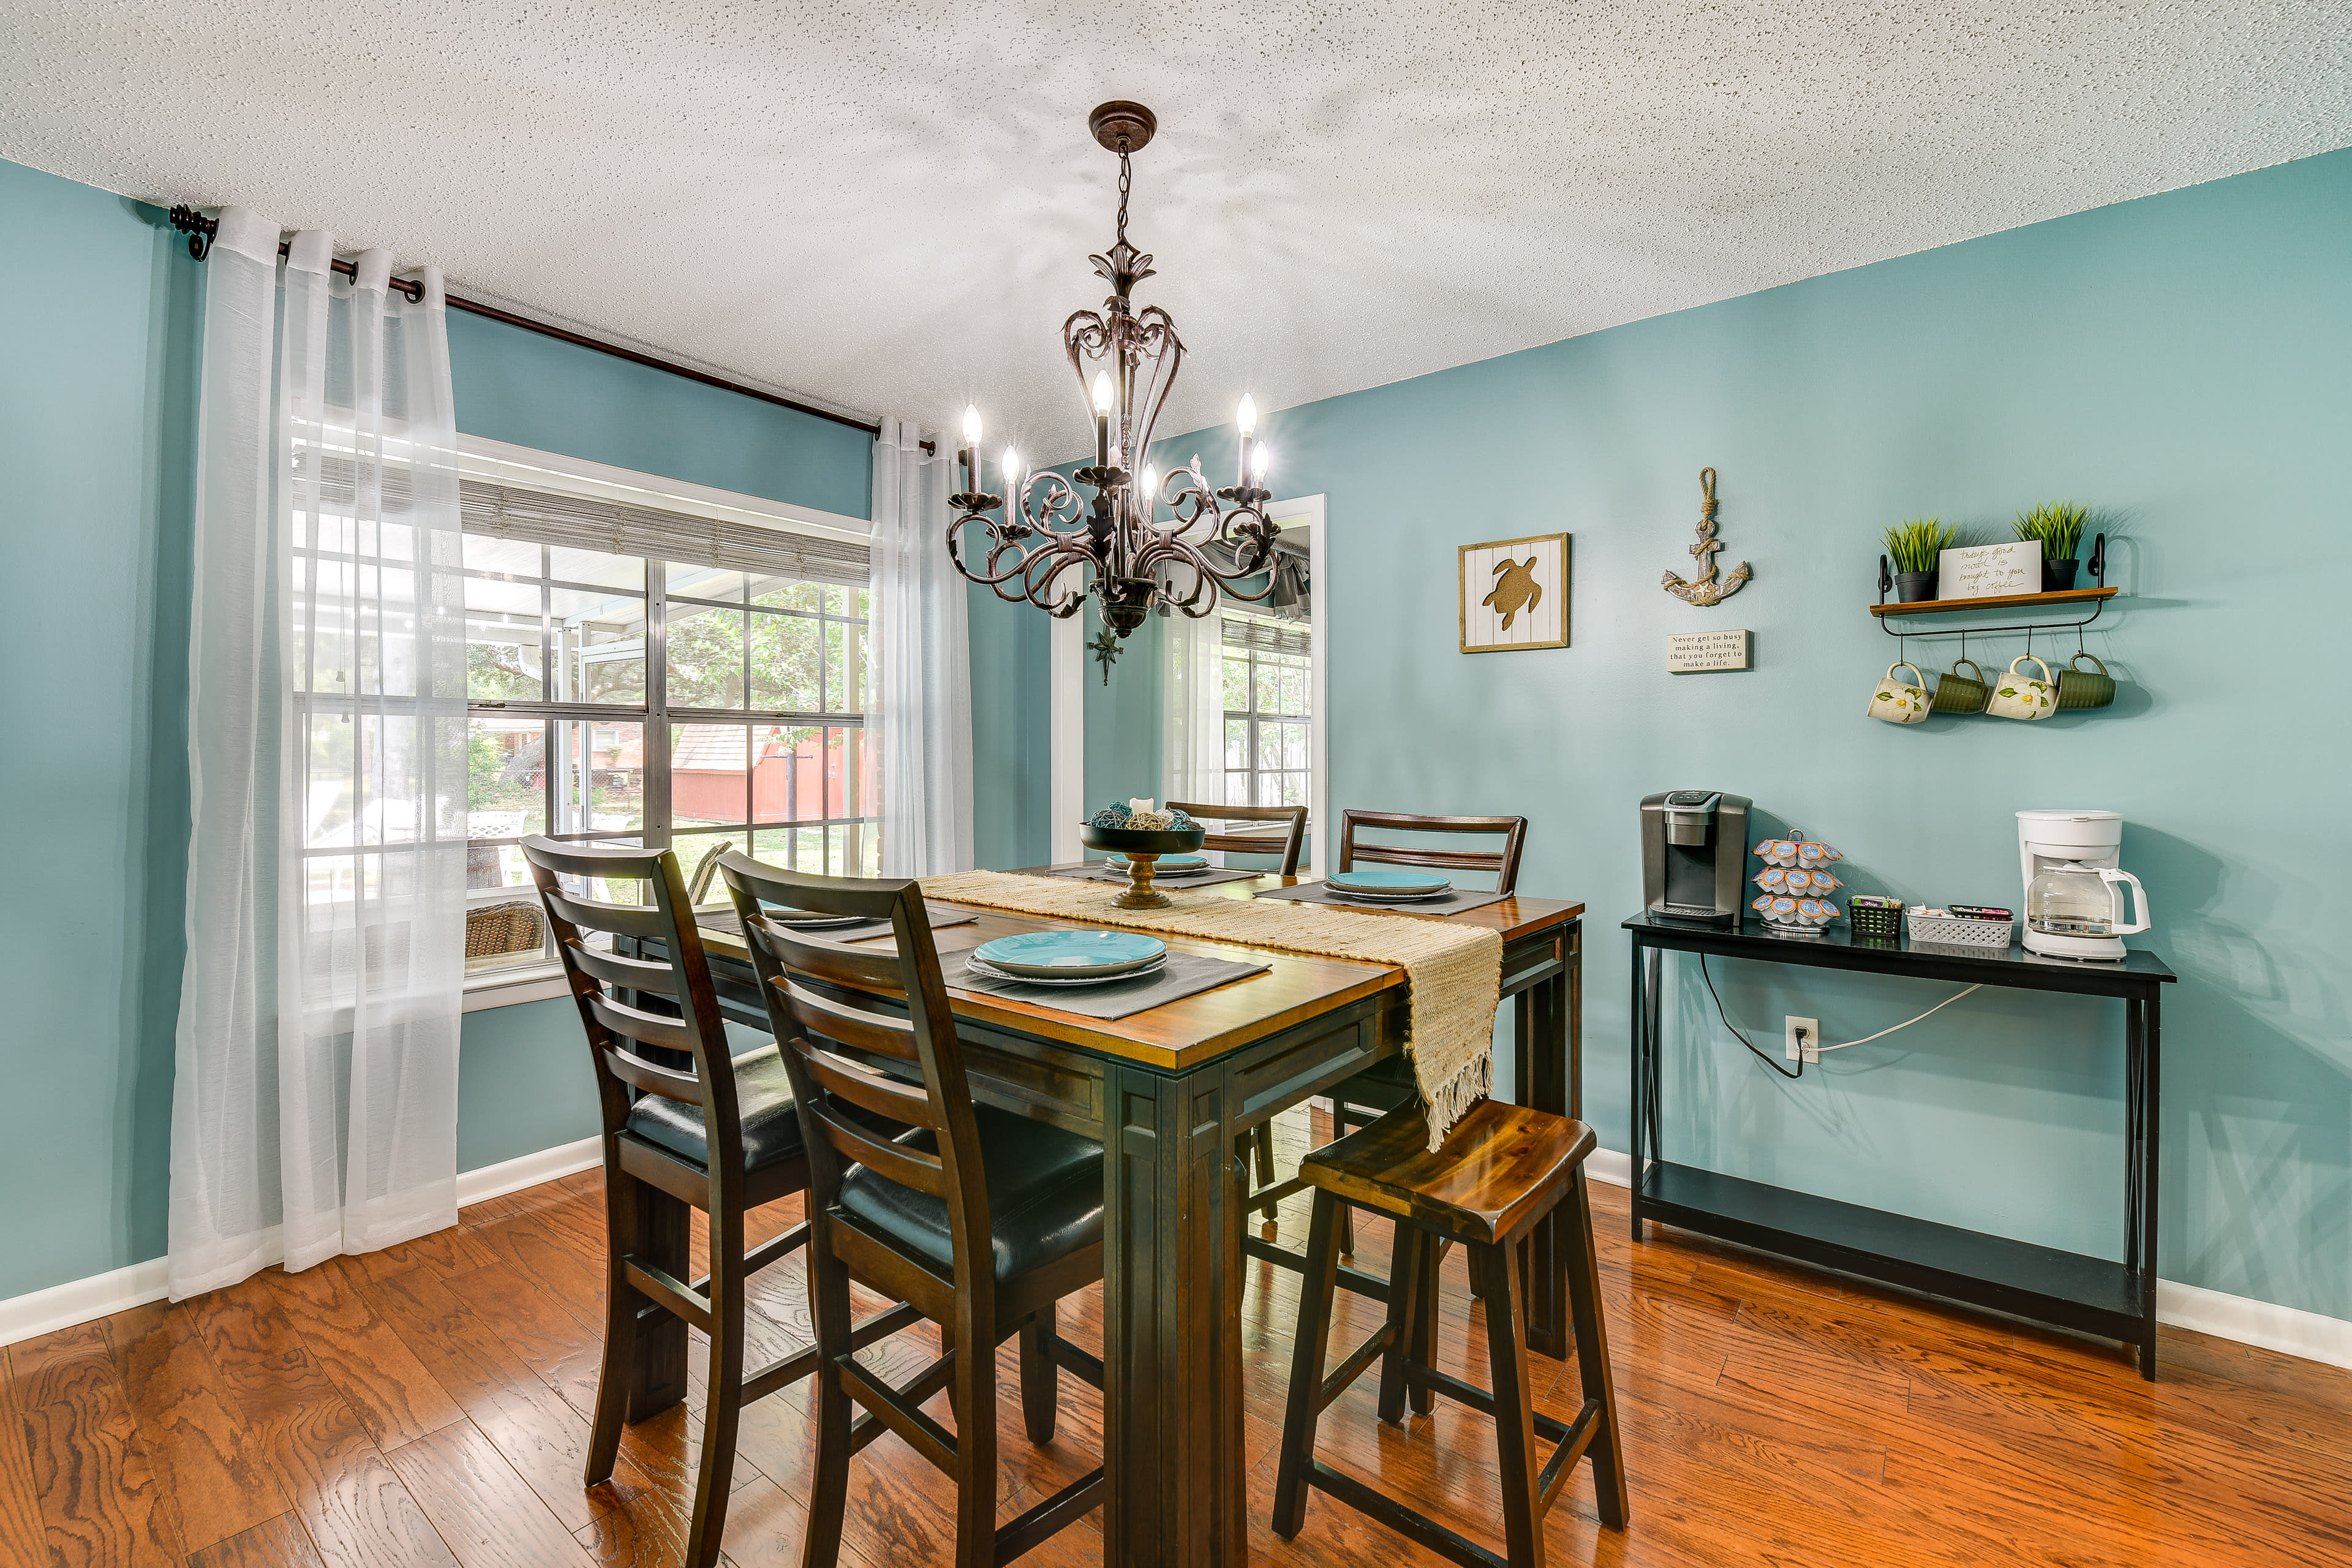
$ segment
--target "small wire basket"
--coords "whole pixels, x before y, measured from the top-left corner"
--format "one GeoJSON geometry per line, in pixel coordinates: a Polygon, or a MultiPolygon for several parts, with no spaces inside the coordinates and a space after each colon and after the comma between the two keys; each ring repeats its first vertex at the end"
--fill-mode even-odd
{"type": "Polygon", "coordinates": [[[1975,950],[2005,952],[2011,944],[2014,921],[1996,921],[1959,917],[1928,917],[1911,912],[1906,917],[1912,943],[1975,950]]]}
{"type": "Polygon", "coordinates": [[[1893,941],[1901,936],[1903,910],[1900,900],[1891,899],[1881,900],[1867,895],[1857,895],[1849,900],[1847,916],[1853,939],[1866,942],[1893,941]]]}

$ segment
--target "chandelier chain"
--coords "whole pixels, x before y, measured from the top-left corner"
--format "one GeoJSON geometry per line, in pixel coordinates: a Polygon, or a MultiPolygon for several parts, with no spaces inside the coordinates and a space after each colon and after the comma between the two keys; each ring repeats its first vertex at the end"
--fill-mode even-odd
{"type": "Polygon", "coordinates": [[[1119,156],[1119,174],[1118,186],[1119,197],[1117,222],[1117,241],[1122,245],[1126,244],[1130,182],[1130,165],[1129,154],[1122,147],[1119,156]]]}

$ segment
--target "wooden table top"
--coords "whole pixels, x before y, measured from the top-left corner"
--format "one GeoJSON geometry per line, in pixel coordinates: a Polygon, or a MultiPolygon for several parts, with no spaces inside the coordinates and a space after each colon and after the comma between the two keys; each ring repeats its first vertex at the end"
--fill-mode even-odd
{"type": "MultiPolygon", "coordinates": [[[[1163,1069],[1188,1070],[1292,1026],[1405,983],[1402,968],[1370,962],[1292,953],[1181,936],[1166,937],[1172,949],[1270,966],[1269,971],[1117,1020],[1098,1019],[960,988],[954,984],[961,964],[942,962],[951,1000],[960,1018],[1052,1039],[1077,1049],[1163,1069]]],[[[1496,930],[1506,942],[1581,916],[1583,903],[1518,896],[1452,916],[1418,915],[1401,910],[1368,911],[1395,918],[1440,919],[1496,930]]],[[[937,928],[934,938],[943,961],[1001,936],[1053,929],[1091,929],[1093,922],[965,906],[975,912],[974,923],[937,928]]],[[[1256,889],[1284,887],[1311,879],[1269,875],[1207,889],[1237,900],[1249,899],[1256,889]]],[[[712,952],[749,961],[740,932],[705,927],[701,936],[712,952]]],[[[1040,874],[1054,868],[1031,868],[1012,874],[1040,874]]]]}

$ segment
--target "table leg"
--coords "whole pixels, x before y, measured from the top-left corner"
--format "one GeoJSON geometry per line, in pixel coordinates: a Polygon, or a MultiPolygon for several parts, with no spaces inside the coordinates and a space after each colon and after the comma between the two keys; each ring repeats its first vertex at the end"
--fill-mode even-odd
{"type": "MultiPolygon", "coordinates": [[[[682,1402],[688,1394],[687,1360],[689,1343],[687,1322],[671,1312],[647,1303],[639,1311],[626,1419],[633,1425],[682,1402]]],[[[691,1279],[691,1227],[697,1211],[688,1204],[646,1183],[636,1181],[635,1252],[679,1280],[691,1279]]]]}
{"type": "MultiPolygon", "coordinates": [[[[1532,986],[1524,994],[1524,1039],[1528,1047],[1518,1053],[1517,1095],[1522,1105],[1572,1117],[1577,1108],[1575,970],[1580,963],[1580,948],[1571,941],[1560,973],[1532,986]]],[[[1558,1361],[1569,1358],[1570,1344],[1567,1304],[1566,1252],[1557,1244],[1557,1213],[1538,1222],[1528,1237],[1523,1278],[1526,1293],[1526,1339],[1531,1350],[1558,1361]]]]}
{"type": "Polygon", "coordinates": [[[1631,943],[1631,980],[1629,996],[1629,1041],[1631,1132],[1629,1141],[1631,1229],[1635,1243],[1644,1240],[1644,1224],[1642,1210],[1643,1175],[1650,1152],[1644,1143],[1648,1112],[1648,1057],[1655,1046],[1647,1026],[1649,1014],[1643,945],[1637,938],[1631,943]]]}
{"type": "Polygon", "coordinates": [[[2141,1305],[2143,1339],[2138,1352],[2142,1377],[2153,1383],[2157,1376],[2158,1333],[2157,1310],[2158,1187],[2160,1137],[2160,1000],[2153,994],[2141,1006],[2141,1093],[2139,1168],[2142,1231],[2139,1243],[2141,1305]]]}
{"type": "Polygon", "coordinates": [[[1233,1095],[1225,1073],[1217,1068],[1174,1078],[1121,1066],[1109,1073],[1105,1247],[1105,1562],[1121,1568],[1246,1568],[1246,1500],[1239,1314],[1240,1186],[1234,1169],[1233,1095]]]}

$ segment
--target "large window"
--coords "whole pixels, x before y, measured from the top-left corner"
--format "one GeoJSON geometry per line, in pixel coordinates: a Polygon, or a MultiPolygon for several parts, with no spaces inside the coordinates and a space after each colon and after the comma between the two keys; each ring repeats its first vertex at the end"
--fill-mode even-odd
{"type": "Polygon", "coordinates": [[[1307,628],[1295,623],[1226,611],[1223,615],[1226,803],[1263,805],[1307,805],[1311,798],[1311,645],[1307,628]]]}
{"type": "Polygon", "coordinates": [[[544,948],[518,841],[535,833],[578,841],[670,846],[688,873],[712,847],[728,843],[772,863],[825,875],[878,875],[874,751],[866,743],[869,594],[864,545],[470,481],[464,488],[470,783],[468,803],[469,968],[536,961],[544,948]]]}

